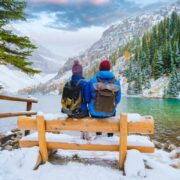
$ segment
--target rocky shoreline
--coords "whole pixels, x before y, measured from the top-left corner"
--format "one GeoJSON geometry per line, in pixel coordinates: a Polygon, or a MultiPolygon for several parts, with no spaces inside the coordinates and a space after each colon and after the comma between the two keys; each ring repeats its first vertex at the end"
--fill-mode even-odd
{"type": "Polygon", "coordinates": [[[19,147],[19,140],[22,138],[23,134],[20,130],[16,128],[17,129],[12,129],[10,133],[6,134],[4,134],[0,132],[0,151],[3,150],[8,150],[10,151],[14,149],[18,149],[19,147]]]}

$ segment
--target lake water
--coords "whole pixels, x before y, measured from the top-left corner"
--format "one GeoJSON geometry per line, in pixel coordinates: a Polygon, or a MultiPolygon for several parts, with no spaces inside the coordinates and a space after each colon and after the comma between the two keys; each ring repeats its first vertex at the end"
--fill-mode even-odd
{"type": "MultiPolygon", "coordinates": [[[[122,98],[121,102],[117,109],[117,114],[120,114],[122,112],[134,113],[138,113],[144,115],[153,115],[155,122],[155,130],[156,128],[155,135],[152,137],[162,142],[170,141],[180,147],[180,100],[174,99],[155,99],[133,98],[122,98]]],[[[44,113],[56,113],[56,114],[60,113],[60,96],[49,95],[43,96],[44,95],[34,96],[39,100],[38,104],[33,104],[33,111],[40,111],[44,113]]],[[[26,103],[17,102],[9,101],[0,101],[0,112],[7,112],[24,111],[26,107],[26,103]]],[[[0,120],[0,131],[7,131],[12,128],[16,127],[16,118],[5,118],[0,120]]]]}

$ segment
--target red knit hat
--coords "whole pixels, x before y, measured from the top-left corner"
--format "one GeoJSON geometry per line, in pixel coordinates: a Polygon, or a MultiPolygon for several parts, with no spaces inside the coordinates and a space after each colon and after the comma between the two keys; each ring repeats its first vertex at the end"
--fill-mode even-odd
{"type": "Polygon", "coordinates": [[[99,70],[102,71],[109,71],[110,69],[110,62],[108,60],[105,60],[101,61],[101,62],[99,66],[99,70]]]}

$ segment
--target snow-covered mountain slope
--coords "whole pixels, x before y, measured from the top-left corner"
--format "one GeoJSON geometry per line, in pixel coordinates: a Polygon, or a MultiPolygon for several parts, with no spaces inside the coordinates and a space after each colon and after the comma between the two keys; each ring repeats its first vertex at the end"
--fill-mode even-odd
{"type": "Polygon", "coordinates": [[[56,74],[43,74],[32,76],[26,74],[21,71],[20,71],[16,69],[11,69],[4,65],[0,65],[0,83],[3,87],[3,91],[7,91],[13,93],[18,91],[18,90],[26,87],[29,86],[41,83],[45,83],[46,82],[54,76],[56,74]]]}
{"type": "Polygon", "coordinates": [[[34,51],[32,55],[29,59],[29,61],[33,62],[32,68],[33,67],[39,69],[43,72],[42,73],[48,74],[51,73],[57,73],[59,69],[63,64],[65,60],[61,57],[55,54],[54,54],[43,46],[35,42],[34,43],[38,48],[34,51]]]}
{"type": "Polygon", "coordinates": [[[53,73],[57,73],[60,67],[65,63],[66,59],[63,57],[56,54],[55,54],[45,47],[42,43],[43,42],[36,41],[31,37],[27,35],[29,34],[25,34],[19,29],[17,30],[15,26],[11,24],[10,24],[6,26],[6,29],[11,30],[16,34],[20,36],[28,36],[33,44],[36,45],[37,49],[34,50],[32,54],[33,55],[28,58],[29,61],[33,62],[32,67],[38,69],[39,69],[45,74],[53,73]]]}
{"type": "Polygon", "coordinates": [[[79,56],[71,58],[65,63],[63,67],[60,68],[58,74],[53,78],[55,79],[59,79],[64,72],[71,69],[72,63],[75,59],[79,59],[86,68],[87,70],[91,71],[93,68],[95,66],[103,59],[109,58],[110,55],[131,40],[137,37],[142,37],[143,33],[151,29],[154,25],[158,23],[162,20],[165,18],[163,17],[169,16],[175,8],[177,12],[180,13],[180,1],[176,3],[159,6],[153,9],[146,9],[146,11],[144,11],[136,15],[131,16],[133,17],[128,17],[111,26],[105,31],[104,32],[101,38],[82,54],[79,56]]]}
{"type": "MultiPolygon", "coordinates": [[[[60,67],[64,64],[65,60],[64,58],[53,53],[45,47],[37,42],[36,42],[31,38],[30,38],[33,44],[34,44],[38,47],[34,51],[32,55],[28,60],[34,63],[32,65],[33,68],[41,70],[41,74],[33,76],[24,73],[13,66],[9,65],[5,66],[6,65],[0,65],[0,83],[3,87],[3,91],[12,92],[16,92],[20,89],[31,86],[34,86],[40,83],[45,83],[55,76],[56,75],[60,67]]],[[[16,34],[20,35],[21,36],[26,36],[26,34],[20,33],[22,32],[16,30],[12,25],[8,25],[5,29],[11,30],[16,34]]]]}

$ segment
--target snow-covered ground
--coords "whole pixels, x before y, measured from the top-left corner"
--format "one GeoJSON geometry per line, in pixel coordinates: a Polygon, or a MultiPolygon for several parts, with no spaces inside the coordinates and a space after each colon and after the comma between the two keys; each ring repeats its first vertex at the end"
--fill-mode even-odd
{"type": "Polygon", "coordinates": [[[59,179],[68,180],[102,180],[136,180],[140,179],[153,180],[179,180],[180,174],[180,170],[169,166],[173,163],[170,157],[169,153],[160,150],[156,150],[155,154],[141,154],[134,150],[130,150],[129,149],[125,166],[127,176],[123,176],[123,171],[119,171],[118,168],[111,167],[107,162],[113,161],[118,163],[119,154],[115,152],[103,152],[81,151],[70,151],[58,150],[56,157],[57,159],[61,159],[61,163],[48,162],[45,164],[40,166],[36,171],[32,170],[35,164],[37,156],[39,151],[37,147],[29,148],[30,149],[25,148],[12,151],[0,151],[0,180],[55,180],[59,179]],[[77,157],[81,159],[85,159],[86,163],[76,161],[73,157],[77,157]],[[142,160],[146,163],[146,168],[142,167],[142,160]],[[99,164],[100,160],[104,163],[99,164]]]}
{"type": "MultiPolygon", "coordinates": [[[[66,150],[59,150],[50,161],[39,167],[36,171],[32,170],[36,162],[37,156],[39,152],[39,147],[34,147],[32,148],[23,148],[10,151],[5,151],[7,150],[0,151],[0,180],[56,180],[60,179],[67,180],[102,180],[138,180],[142,179],[149,180],[180,180],[180,169],[173,167],[180,163],[179,154],[180,154],[180,150],[169,153],[161,150],[155,150],[155,152],[150,154],[141,153],[136,150],[130,150],[128,151],[125,163],[125,169],[126,177],[123,171],[118,170],[119,153],[117,152],[88,151],[66,150]]],[[[95,139],[87,141],[80,139],[80,135],[68,134],[64,132],[63,134],[57,134],[47,133],[46,137],[48,141],[58,142],[77,143],[82,144],[86,143],[97,144],[113,144],[117,145],[119,142],[119,137],[115,135],[109,138],[104,135],[95,139]]],[[[128,138],[128,145],[153,146],[152,142],[150,142],[148,137],[135,135],[130,135],[128,138]]],[[[128,114],[129,121],[140,121],[144,118],[137,114],[128,114]]],[[[22,138],[24,139],[33,140],[37,140],[37,133],[34,133],[28,136],[22,138]]],[[[44,114],[45,118],[48,120],[54,119],[58,114],[54,115],[50,114],[44,114]]],[[[117,120],[115,116],[113,120],[117,120]]],[[[41,112],[39,115],[43,115],[41,112]]]]}

